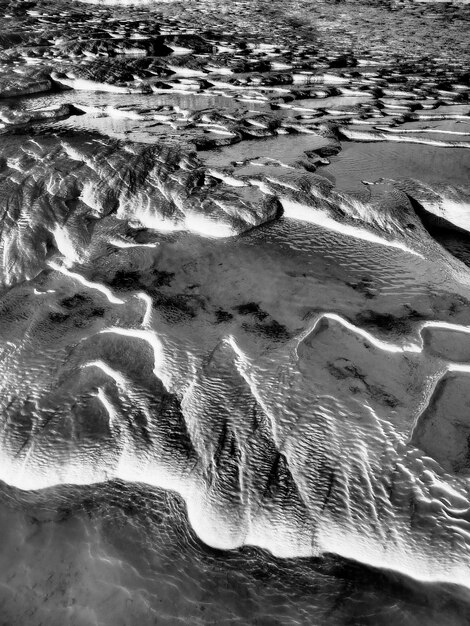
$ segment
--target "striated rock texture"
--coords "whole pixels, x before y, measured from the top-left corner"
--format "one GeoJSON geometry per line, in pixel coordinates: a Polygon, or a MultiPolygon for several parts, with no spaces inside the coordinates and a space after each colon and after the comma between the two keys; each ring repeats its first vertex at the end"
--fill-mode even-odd
{"type": "Polygon", "coordinates": [[[148,146],[84,138],[66,140],[51,138],[40,143],[34,140],[22,144],[21,149],[4,159],[0,179],[2,203],[0,250],[3,258],[2,281],[6,286],[33,277],[44,268],[44,264],[53,249],[58,249],[69,264],[87,258],[90,239],[95,222],[111,214],[138,227],[164,232],[186,229],[207,236],[224,237],[236,235],[275,218],[281,207],[274,194],[263,193],[256,187],[242,188],[225,184],[222,180],[209,176],[193,152],[170,146],[148,146]]]}
{"type": "MultiPolygon", "coordinates": [[[[149,145],[100,139],[87,134],[24,141],[11,140],[4,157],[0,174],[0,191],[2,199],[2,219],[0,225],[1,277],[4,287],[32,278],[45,268],[48,259],[58,252],[66,266],[89,261],[100,252],[99,237],[93,234],[99,222],[111,217],[122,231],[144,229],[158,233],[169,233],[183,230],[207,237],[233,237],[281,216],[322,226],[358,239],[405,251],[418,256],[441,256],[445,265],[456,265],[429,237],[411,203],[423,195],[423,186],[411,182],[389,186],[388,193],[382,192],[378,200],[365,202],[335,190],[331,182],[321,176],[293,168],[287,175],[278,167],[276,173],[266,174],[262,172],[238,176],[236,168],[205,167],[193,151],[186,150],[176,144],[149,145]]],[[[458,263],[454,271],[461,271],[458,263]]]]}

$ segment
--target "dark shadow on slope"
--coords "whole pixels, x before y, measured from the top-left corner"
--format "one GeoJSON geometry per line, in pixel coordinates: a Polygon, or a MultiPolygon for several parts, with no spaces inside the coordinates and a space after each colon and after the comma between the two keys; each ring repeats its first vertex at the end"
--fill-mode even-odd
{"type": "MultiPolygon", "coordinates": [[[[183,500],[175,494],[143,485],[112,481],[106,484],[83,486],[64,485],[41,491],[22,492],[0,482],[0,514],[10,521],[12,515],[30,530],[28,544],[47,534],[49,538],[48,553],[60,553],[61,533],[75,532],[78,552],[89,539],[77,536],[76,528],[82,519],[89,529],[99,528],[103,538],[102,549],[136,569],[139,587],[149,589],[149,602],[156,601],[150,593],[155,587],[167,590],[167,580],[185,590],[179,601],[179,610],[184,610],[188,620],[208,624],[239,621],[250,626],[286,626],[293,623],[332,626],[415,626],[419,624],[459,626],[466,623],[470,601],[467,591],[451,585],[422,584],[402,576],[328,554],[322,558],[278,559],[263,550],[247,546],[233,551],[220,551],[204,545],[191,530],[183,500]]],[[[61,580],[62,587],[72,588],[71,573],[67,579],[61,580]]],[[[67,566],[73,574],[78,564],[72,562],[67,566]]],[[[32,607],[44,598],[29,600],[32,607]]],[[[46,579],[41,587],[48,588],[46,579]]]]}
{"type": "Polygon", "coordinates": [[[451,254],[466,265],[470,267],[470,233],[463,229],[455,225],[444,218],[433,214],[426,210],[423,205],[407,193],[407,196],[415,212],[420,219],[425,229],[431,236],[437,242],[451,254]]]}

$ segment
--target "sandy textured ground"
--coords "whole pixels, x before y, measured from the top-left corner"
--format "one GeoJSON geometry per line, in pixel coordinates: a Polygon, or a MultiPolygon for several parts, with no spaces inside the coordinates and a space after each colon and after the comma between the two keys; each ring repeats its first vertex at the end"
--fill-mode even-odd
{"type": "Polygon", "coordinates": [[[48,2],[1,2],[0,51],[0,382],[2,516],[0,612],[5,625],[168,624],[465,624],[468,610],[470,433],[467,382],[470,371],[470,196],[469,7],[462,4],[398,2],[205,2],[125,5],[48,2]]]}

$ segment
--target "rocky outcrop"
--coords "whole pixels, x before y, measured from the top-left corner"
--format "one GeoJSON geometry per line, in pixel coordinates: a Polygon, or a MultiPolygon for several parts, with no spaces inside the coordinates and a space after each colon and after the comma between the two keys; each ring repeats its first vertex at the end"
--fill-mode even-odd
{"type": "Polygon", "coordinates": [[[1,196],[0,247],[4,260],[2,282],[6,285],[33,276],[42,269],[51,250],[58,249],[72,262],[87,257],[87,242],[95,221],[112,214],[137,226],[164,232],[186,229],[210,237],[225,237],[237,235],[276,217],[280,205],[274,195],[263,193],[256,187],[236,187],[208,175],[194,153],[176,146],[150,146],[93,139],[85,135],[69,139],[49,138],[39,141],[33,140],[20,145],[18,151],[12,151],[4,161],[0,179],[1,196]]]}
{"type": "Polygon", "coordinates": [[[8,98],[26,95],[48,91],[51,89],[52,85],[50,78],[47,73],[40,69],[16,69],[12,72],[10,68],[4,69],[0,68],[0,98],[8,98]]]}

